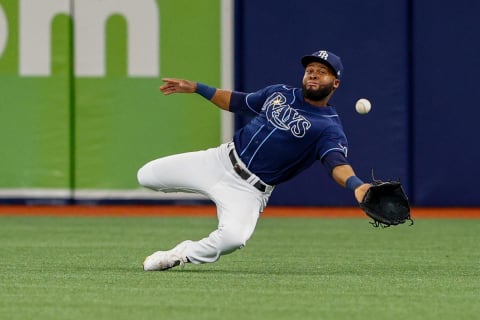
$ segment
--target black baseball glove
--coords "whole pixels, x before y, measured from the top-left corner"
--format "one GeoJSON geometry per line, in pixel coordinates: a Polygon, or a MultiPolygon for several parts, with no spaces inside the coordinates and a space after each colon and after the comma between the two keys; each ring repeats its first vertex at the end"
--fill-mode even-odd
{"type": "Polygon", "coordinates": [[[400,182],[396,181],[386,181],[386,182],[374,179],[371,186],[367,191],[359,207],[374,221],[370,223],[375,227],[389,227],[389,226],[402,224],[409,220],[411,225],[413,225],[413,221],[410,215],[410,205],[407,197],[400,182]]]}

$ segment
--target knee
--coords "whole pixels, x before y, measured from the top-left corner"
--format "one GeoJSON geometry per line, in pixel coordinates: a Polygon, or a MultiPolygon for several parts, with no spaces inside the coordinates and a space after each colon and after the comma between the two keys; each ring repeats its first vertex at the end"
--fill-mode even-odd
{"type": "Polygon", "coordinates": [[[145,170],[145,166],[142,166],[137,172],[137,180],[139,184],[143,186],[146,178],[145,170]]]}
{"type": "Polygon", "coordinates": [[[221,230],[221,242],[220,249],[222,252],[222,254],[230,253],[231,252],[243,248],[246,244],[249,238],[241,229],[226,228],[221,230]]]}
{"type": "Polygon", "coordinates": [[[140,168],[137,172],[137,180],[140,185],[146,187],[150,188],[153,186],[152,182],[152,178],[151,169],[148,163],[147,164],[140,168]]]}

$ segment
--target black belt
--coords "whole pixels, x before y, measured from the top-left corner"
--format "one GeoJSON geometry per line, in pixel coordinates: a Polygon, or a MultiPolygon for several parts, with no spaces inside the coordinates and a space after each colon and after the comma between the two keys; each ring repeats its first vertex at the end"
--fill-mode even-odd
{"type": "MultiPolygon", "coordinates": [[[[234,170],[242,179],[247,180],[253,175],[249,173],[249,172],[243,169],[237,159],[234,153],[234,152],[233,148],[229,153],[229,157],[233,166],[234,170]]],[[[262,192],[265,192],[267,187],[262,181],[258,180],[253,186],[262,192]]]]}

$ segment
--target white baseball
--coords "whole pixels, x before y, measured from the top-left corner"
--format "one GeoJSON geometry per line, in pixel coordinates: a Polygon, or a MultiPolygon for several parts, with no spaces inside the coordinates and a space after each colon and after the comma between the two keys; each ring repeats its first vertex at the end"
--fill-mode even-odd
{"type": "Polygon", "coordinates": [[[371,109],[371,104],[369,100],[364,98],[361,98],[356,102],[355,107],[356,111],[360,114],[367,114],[371,109]]]}

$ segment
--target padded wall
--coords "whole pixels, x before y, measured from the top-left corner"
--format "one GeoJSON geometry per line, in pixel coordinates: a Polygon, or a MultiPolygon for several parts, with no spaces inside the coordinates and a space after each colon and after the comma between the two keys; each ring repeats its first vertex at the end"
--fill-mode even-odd
{"type": "Polygon", "coordinates": [[[416,204],[422,206],[480,206],[480,196],[477,183],[480,176],[480,169],[479,129],[478,125],[480,117],[478,79],[480,72],[480,64],[478,60],[480,52],[478,16],[480,12],[480,2],[476,1],[461,0],[453,2],[444,0],[414,1],[414,63],[415,73],[413,126],[414,140],[413,156],[414,161],[413,176],[416,204]]]}
{"type": "MultiPolygon", "coordinates": [[[[349,142],[349,158],[360,177],[369,181],[372,167],[378,178],[400,178],[409,190],[409,126],[408,119],[409,99],[408,18],[409,8],[406,2],[400,1],[393,2],[380,0],[364,1],[348,0],[339,2],[304,0],[293,1],[281,0],[245,0],[237,2],[237,14],[236,83],[237,89],[249,92],[274,83],[284,83],[301,87],[303,69],[300,63],[301,56],[323,48],[333,51],[342,57],[345,70],[340,87],[331,101],[340,113],[349,142]],[[372,100],[373,108],[368,116],[355,114],[354,103],[361,96],[372,100]]],[[[351,193],[335,184],[328,176],[320,162],[295,179],[277,187],[270,201],[271,205],[354,205],[355,201],[351,193]]],[[[239,119],[236,124],[240,125],[246,119],[239,119]]]]}

